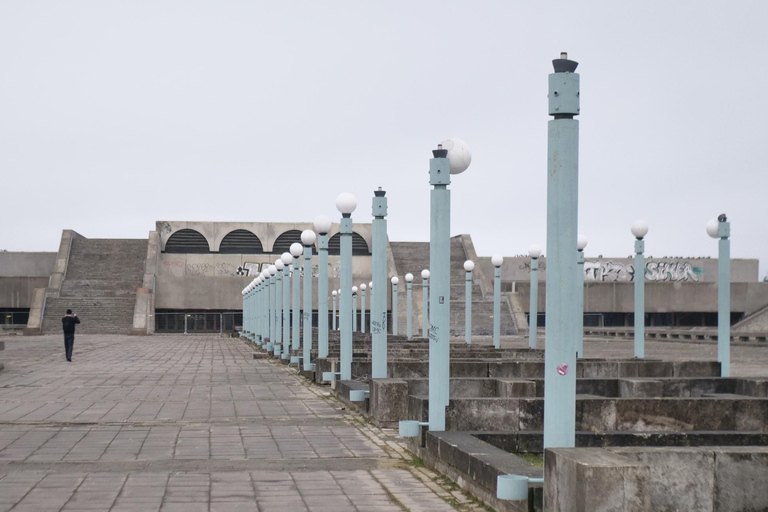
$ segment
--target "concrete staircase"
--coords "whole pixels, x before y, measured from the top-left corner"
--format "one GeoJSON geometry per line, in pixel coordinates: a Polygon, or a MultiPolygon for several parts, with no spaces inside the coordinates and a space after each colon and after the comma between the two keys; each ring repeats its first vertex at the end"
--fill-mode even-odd
{"type": "MultiPolygon", "coordinates": [[[[405,289],[403,276],[410,271],[415,276],[413,289],[414,313],[414,334],[420,334],[422,309],[421,269],[429,268],[429,242],[389,242],[401,282],[398,295],[399,331],[405,333],[406,310],[405,289]]],[[[460,336],[464,334],[465,326],[465,273],[463,265],[467,258],[464,246],[460,237],[452,237],[451,243],[451,331],[453,335],[460,336]]],[[[484,297],[477,272],[475,272],[475,278],[472,288],[472,334],[477,335],[491,335],[493,330],[493,296],[484,297]]],[[[506,297],[502,294],[501,315],[501,335],[518,334],[506,297]]],[[[491,281],[489,290],[494,286],[491,281]]]]}
{"type": "Polygon", "coordinates": [[[42,328],[44,333],[61,332],[61,319],[67,309],[72,309],[83,322],[77,327],[77,333],[94,334],[128,334],[133,324],[134,310],[137,289],[142,287],[148,240],[118,239],[88,239],[79,237],[73,239],[66,271],[59,297],[47,297],[42,328]]]}

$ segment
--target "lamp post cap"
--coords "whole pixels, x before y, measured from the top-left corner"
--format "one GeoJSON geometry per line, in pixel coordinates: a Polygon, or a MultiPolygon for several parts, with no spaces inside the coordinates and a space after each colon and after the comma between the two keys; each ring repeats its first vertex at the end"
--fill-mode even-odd
{"type": "Polygon", "coordinates": [[[430,277],[430,273],[428,269],[424,269],[423,271],[422,269],[421,275],[422,279],[427,279],[430,277]]]}
{"type": "Polygon", "coordinates": [[[463,266],[465,271],[468,272],[474,271],[473,270],[475,266],[474,262],[470,260],[466,260],[468,261],[465,261],[463,266]]]}
{"type": "Polygon", "coordinates": [[[315,230],[318,234],[323,235],[327,234],[330,230],[332,225],[331,219],[328,216],[322,215],[317,217],[314,221],[314,226],[315,230]]]}
{"type": "Polygon", "coordinates": [[[397,276],[393,276],[391,279],[391,283],[394,285],[397,285],[399,282],[399,278],[397,276]]]}
{"type": "Polygon", "coordinates": [[[542,253],[542,249],[539,245],[535,244],[534,244],[529,247],[528,251],[531,258],[536,258],[540,257],[542,253]]]}
{"type": "Polygon", "coordinates": [[[291,244],[289,250],[291,254],[294,258],[298,258],[303,252],[303,246],[299,243],[295,243],[291,244]]]}
{"type": "Polygon", "coordinates": [[[410,283],[411,282],[414,280],[414,277],[412,273],[407,273],[405,276],[405,278],[406,282],[410,283]]]}
{"type": "Polygon", "coordinates": [[[585,247],[586,247],[588,243],[588,239],[584,236],[579,234],[577,240],[577,250],[579,251],[583,251],[585,247]]]}
{"type": "Polygon", "coordinates": [[[282,260],[283,264],[287,266],[288,265],[292,262],[292,255],[288,252],[283,252],[280,258],[282,260]]]}
{"type": "Polygon", "coordinates": [[[447,151],[447,156],[450,160],[450,175],[459,174],[465,171],[471,163],[472,158],[469,146],[464,140],[454,137],[442,141],[440,145],[443,149],[447,151]]]}
{"type": "Polygon", "coordinates": [[[571,73],[575,72],[578,65],[578,62],[568,59],[568,55],[567,52],[561,52],[559,59],[554,59],[552,62],[555,73],[563,73],[567,72],[571,73]]]}
{"type": "Polygon", "coordinates": [[[349,193],[342,193],[337,197],[336,202],[336,207],[338,211],[344,215],[351,215],[357,207],[357,202],[356,198],[353,194],[349,193]]]}
{"type": "Polygon", "coordinates": [[[709,236],[713,238],[719,238],[719,221],[716,217],[707,222],[706,231],[709,236]]]}
{"type": "Polygon", "coordinates": [[[378,190],[374,191],[375,198],[376,197],[383,197],[386,195],[386,191],[381,188],[383,187],[378,187],[378,190]]]}
{"type": "Polygon", "coordinates": [[[301,241],[304,246],[310,246],[314,244],[316,240],[316,235],[314,231],[310,230],[304,230],[301,234],[301,241]]]}
{"type": "Polygon", "coordinates": [[[647,235],[649,228],[648,223],[642,220],[637,220],[632,223],[631,227],[631,231],[633,235],[636,239],[641,239],[647,235]]]}

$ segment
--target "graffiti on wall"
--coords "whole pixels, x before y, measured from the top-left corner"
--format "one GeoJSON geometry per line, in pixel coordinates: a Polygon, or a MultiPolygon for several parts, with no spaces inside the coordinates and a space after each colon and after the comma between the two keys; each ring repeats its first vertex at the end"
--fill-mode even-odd
{"type": "MultiPolygon", "coordinates": [[[[646,281],[661,282],[698,282],[703,271],[700,267],[695,267],[688,262],[663,262],[651,261],[646,264],[644,273],[646,281]]],[[[584,281],[614,282],[619,281],[634,281],[635,271],[633,264],[626,264],[609,261],[584,261],[584,281]]]]}
{"type": "Polygon", "coordinates": [[[214,271],[214,265],[207,263],[188,263],[186,267],[186,271],[187,275],[200,276],[211,275],[214,271]]]}

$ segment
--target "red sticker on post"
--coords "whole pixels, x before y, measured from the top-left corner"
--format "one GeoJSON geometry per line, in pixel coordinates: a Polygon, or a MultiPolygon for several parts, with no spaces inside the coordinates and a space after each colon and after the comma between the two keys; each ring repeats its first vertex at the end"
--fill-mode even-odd
{"type": "Polygon", "coordinates": [[[568,370],[569,368],[567,364],[562,363],[558,365],[557,370],[558,374],[563,376],[568,374],[568,370]]]}

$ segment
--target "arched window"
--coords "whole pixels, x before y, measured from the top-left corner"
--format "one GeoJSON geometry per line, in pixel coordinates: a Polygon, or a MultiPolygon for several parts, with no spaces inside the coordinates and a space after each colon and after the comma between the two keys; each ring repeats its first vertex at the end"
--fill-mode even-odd
{"type": "Polygon", "coordinates": [[[210,253],[210,248],[208,242],[204,236],[196,230],[190,229],[182,229],[172,234],[166,242],[164,252],[169,253],[210,253]]]}
{"type": "MultiPolygon", "coordinates": [[[[275,241],[273,245],[272,254],[281,254],[285,252],[290,252],[290,247],[293,243],[297,243],[301,244],[301,235],[302,231],[298,230],[290,230],[281,234],[275,241]]],[[[317,254],[316,246],[313,246],[312,254],[317,254]]]]}
{"type": "MultiPolygon", "coordinates": [[[[370,251],[368,247],[367,243],[363,237],[354,231],[352,234],[352,255],[370,255],[370,251]]],[[[341,234],[337,233],[330,238],[329,243],[329,255],[340,255],[340,248],[341,234]]]]}
{"type": "Polygon", "coordinates": [[[258,237],[250,231],[242,229],[237,229],[227,234],[222,240],[219,249],[219,253],[234,254],[260,254],[264,253],[262,244],[258,237]]]}

